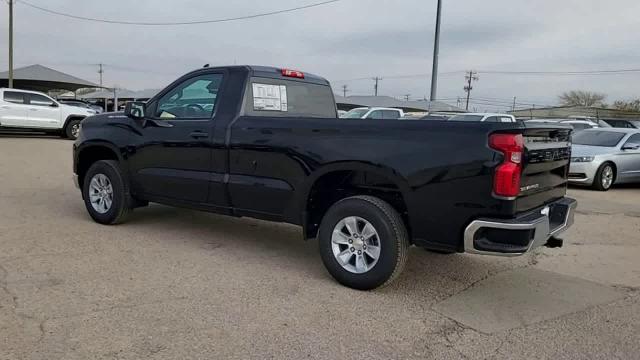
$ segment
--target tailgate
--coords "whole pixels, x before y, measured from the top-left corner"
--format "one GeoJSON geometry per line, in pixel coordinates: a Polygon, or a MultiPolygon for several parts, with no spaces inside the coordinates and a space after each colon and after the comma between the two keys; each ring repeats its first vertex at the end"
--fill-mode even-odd
{"type": "Polygon", "coordinates": [[[571,127],[565,125],[547,124],[525,124],[524,137],[525,150],[524,154],[520,193],[516,200],[516,212],[524,211],[539,207],[565,196],[567,187],[567,182],[571,153],[571,127]]]}

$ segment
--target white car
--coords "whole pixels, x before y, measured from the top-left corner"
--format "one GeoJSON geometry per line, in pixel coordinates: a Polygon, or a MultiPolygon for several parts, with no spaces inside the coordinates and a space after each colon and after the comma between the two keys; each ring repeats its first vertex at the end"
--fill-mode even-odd
{"type": "Polygon", "coordinates": [[[370,107],[362,107],[360,108],[355,108],[351,110],[345,114],[341,116],[341,118],[354,119],[397,119],[402,118],[404,114],[403,110],[394,108],[370,107]]]}
{"type": "Polygon", "coordinates": [[[15,89],[0,88],[0,129],[14,130],[41,131],[55,133],[71,139],[76,139],[80,130],[80,123],[83,118],[97,114],[95,110],[66,105],[60,103],[45,94],[39,92],[15,89]]]}
{"type": "Polygon", "coordinates": [[[449,118],[448,121],[461,121],[484,122],[494,122],[513,123],[517,122],[516,118],[513,115],[496,113],[464,113],[449,118]]]}

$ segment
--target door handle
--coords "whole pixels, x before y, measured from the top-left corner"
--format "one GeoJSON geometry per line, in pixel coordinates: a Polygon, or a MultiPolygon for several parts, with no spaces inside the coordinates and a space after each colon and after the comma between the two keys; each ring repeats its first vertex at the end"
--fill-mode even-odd
{"type": "Polygon", "coordinates": [[[190,136],[193,138],[206,138],[210,135],[209,134],[204,132],[199,131],[195,131],[190,134],[190,136]]]}
{"type": "Polygon", "coordinates": [[[38,111],[38,109],[32,108],[28,109],[31,111],[38,111]]]}

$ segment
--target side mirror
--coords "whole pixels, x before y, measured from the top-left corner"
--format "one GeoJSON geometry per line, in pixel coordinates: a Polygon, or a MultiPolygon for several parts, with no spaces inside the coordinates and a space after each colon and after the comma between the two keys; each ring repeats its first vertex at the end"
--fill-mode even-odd
{"type": "Polygon", "coordinates": [[[146,105],[144,102],[137,102],[133,101],[135,102],[127,102],[125,106],[124,112],[125,116],[130,117],[136,119],[142,119],[145,117],[145,113],[146,105]]]}
{"type": "Polygon", "coordinates": [[[636,150],[640,149],[640,144],[634,143],[628,143],[624,145],[623,144],[622,150],[636,150]]]}
{"type": "Polygon", "coordinates": [[[55,108],[59,107],[59,105],[57,103],[53,102],[48,106],[55,108]]]}

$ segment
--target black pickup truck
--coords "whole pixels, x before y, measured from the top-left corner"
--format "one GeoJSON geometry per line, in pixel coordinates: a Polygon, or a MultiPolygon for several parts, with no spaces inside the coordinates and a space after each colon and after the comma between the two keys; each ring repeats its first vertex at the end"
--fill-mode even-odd
{"type": "Polygon", "coordinates": [[[402,271],[411,244],[441,253],[461,252],[505,256],[521,255],[539,246],[559,246],[563,242],[555,236],[572,224],[576,200],[565,197],[570,156],[570,128],[561,125],[512,123],[338,119],[333,93],[328,82],[320,77],[293,70],[251,66],[202,67],[180,78],[146,103],[128,103],[124,113],[105,113],[85,119],[73,150],[75,178],[91,218],[102,224],[121,223],[132,209],[153,202],[237,216],[245,216],[300,225],[305,239],[318,238],[321,257],[330,274],[343,285],[359,289],[372,289],[388,283],[402,271]]]}

